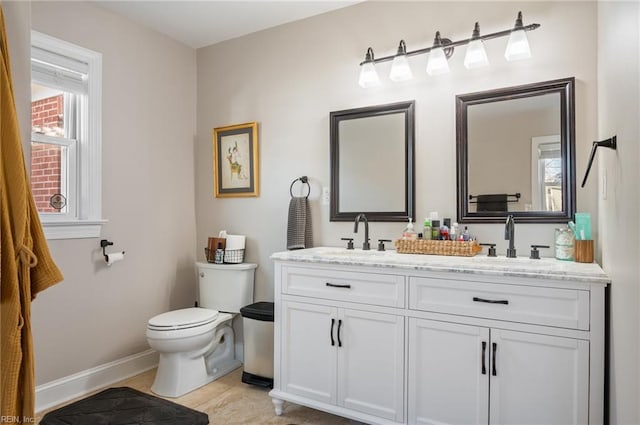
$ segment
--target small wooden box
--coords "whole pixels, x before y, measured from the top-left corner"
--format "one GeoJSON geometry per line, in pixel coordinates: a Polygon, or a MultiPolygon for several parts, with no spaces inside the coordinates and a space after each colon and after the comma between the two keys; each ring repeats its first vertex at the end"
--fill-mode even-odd
{"type": "Polygon", "coordinates": [[[574,261],[584,263],[593,263],[594,259],[594,240],[575,240],[574,245],[574,261]]]}

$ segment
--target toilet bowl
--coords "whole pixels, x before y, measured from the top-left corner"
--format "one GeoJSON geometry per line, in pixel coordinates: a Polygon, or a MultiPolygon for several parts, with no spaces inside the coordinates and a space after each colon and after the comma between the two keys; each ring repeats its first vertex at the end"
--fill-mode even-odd
{"type": "Polygon", "coordinates": [[[205,263],[197,263],[198,268],[200,301],[202,306],[171,311],[155,316],[148,321],[146,332],[147,340],[150,346],[159,353],[159,362],[155,380],[151,388],[153,393],[166,397],[179,397],[229,373],[242,365],[240,359],[236,358],[235,340],[232,324],[240,308],[253,302],[253,280],[255,264],[216,265],[205,263]],[[214,309],[216,304],[222,306],[227,311],[223,312],[214,309]]]}
{"type": "Polygon", "coordinates": [[[202,386],[238,368],[242,363],[234,357],[234,334],[230,325],[233,315],[203,308],[188,308],[161,314],[149,320],[146,334],[149,345],[160,354],[159,363],[155,381],[151,389],[156,394],[167,397],[178,397],[202,386]]]}

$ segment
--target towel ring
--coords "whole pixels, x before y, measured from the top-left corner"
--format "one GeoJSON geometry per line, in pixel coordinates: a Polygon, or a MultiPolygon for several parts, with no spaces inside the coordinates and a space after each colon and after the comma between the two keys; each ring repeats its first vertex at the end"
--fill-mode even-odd
{"type": "Polygon", "coordinates": [[[306,176],[301,176],[293,181],[290,186],[290,193],[291,197],[294,197],[292,190],[294,185],[297,181],[301,181],[302,183],[307,185],[308,189],[308,192],[306,196],[304,197],[308,198],[310,194],[310,190],[311,190],[310,186],[308,182],[308,177],[306,176]]]}

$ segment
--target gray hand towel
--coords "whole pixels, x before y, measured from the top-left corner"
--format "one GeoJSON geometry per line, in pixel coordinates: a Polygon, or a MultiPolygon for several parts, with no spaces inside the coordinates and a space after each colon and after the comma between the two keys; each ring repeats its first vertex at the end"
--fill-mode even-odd
{"type": "Polygon", "coordinates": [[[507,194],[489,194],[485,195],[477,195],[477,204],[476,211],[480,212],[481,211],[486,212],[493,211],[497,211],[501,212],[508,211],[507,202],[508,204],[507,194]]]}
{"type": "Polygon", "coordinates": [[[287,249],[291,250],[309,248],[313,246],[312,237],[312,230],[310,208],[307,197],[292,197],[289,206],[287,232],[287,249]]]}

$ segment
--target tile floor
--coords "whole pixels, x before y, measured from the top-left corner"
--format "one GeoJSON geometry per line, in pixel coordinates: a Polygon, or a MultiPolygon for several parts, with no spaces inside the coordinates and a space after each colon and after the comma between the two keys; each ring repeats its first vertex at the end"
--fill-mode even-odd
{"type": "MultiPolygon", "coordinates": [[[[203,387],[176,399],[168,399],[175,402],[208,414],[211,425],[335,425],[355,425],[356,422],[312,409],[285,402],[283,416],[275,416],[271,399],[268,395],[268,390],[241,383],[242,367],[231,373],[203,387]]],[[[151,394],[150,388],[155,376],[155,368],[149,371],[112,385],[112,387],[127,386],[151,394]]],[[[37,425],[46,411],[35,415],[37,425]]]]}

